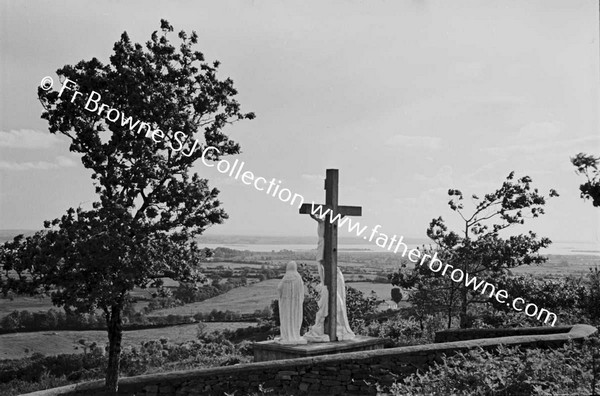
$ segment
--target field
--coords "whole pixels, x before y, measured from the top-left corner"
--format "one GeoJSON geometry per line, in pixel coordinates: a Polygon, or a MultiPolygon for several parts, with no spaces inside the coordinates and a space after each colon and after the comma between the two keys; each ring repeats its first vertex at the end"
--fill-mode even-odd
{"type": "MultiPolygon", "coordinates": [[[[257,310],[261,310],[270,305],[272,300],[277,299],[277,286],[280,281],[279,279],[273,279],[256,283],[249,286],[236,288],[226,293],[204,301],[172,308],[154,311],[152,312],[152,316],[166,316],[171,314],[180,315],[193,315],[199,312],[208,313],[214,309],[224,311],[228,310],[244,314],[255,312],[257,310]]],[[[361,282],[346,283],[368,295],[374,290],[377,294],[380,299],[390,300],[391,285],[379,283],[361,282]]]]}
{"type": "MultiPolygon", "coordinates": [[[[197,303],[189,304],[179,307],[156,311],[151,315],[164,316],[171,314],[192,315],[199,312],[208,313],[214,309],[224,311],[228,310],[241,313],[252,313],[257,310],[261,310],[268,306],[276,297],[276,290],[279,279],[273,279],[234,289],[225,294],[197,303]]],[[[600,264],[600,256],[582,255],[550,255],[548,261],[542,265],[523,266],[512,271],[516,274],[531,274],[537,276],[550,277],[572,275],[581,275],[588,272],[589,268],[600,264]]],[[[0,318],[15,310],[46,311],[53,307],[49,298],[25,297],[19,297],[12,300],[6,299],[0,299],[0,318]]],[[[367,294],[374,290],[381,299],[389,300],[391,287],[389,284],[365,282],[347,282],[351,286],[360,290],[367,294]]],[[[368,263],[369,253],[354,253],[357,257],[368,261],[361,264],[353,263],[339,263],[347,279],[357,279],[358,274],[352,270],[358,266],[365,268],[375,269],[381,266],[368,263]]],[[[222,266],[226,268],[238,269],[244,267],[261,267],[257,264],[225,262],[206,263],[208,267],[222,266]]],[[[147,290],[137,289],[131,293],[136,297],[149,298],[151,293],[147,290]]],[[[136,309],[140,310],[147,305],[148,301],[141,301],[136,304],[136,309]]],[[[168,280],[165,285],[176,286],[176,282],[168,280]]],[[[363,277],[372,278],[370,274],[359,274],[363,277]]],[[[273,263],[278,260],[267,260],[267,262],[273,263]]],[[[385,272],[390,272],[396,269],[390,268],[385,272]]]]}
{"type": "Polygon", "coordinates": [[[36,297],[20,296],[13,299],[6,299],[4,298],[0,299],[0,318],[16,310],[26,310],[32,312],[47,311],[52,308],[56,308],[52,303],[50,297],[36,297]]]}
{"type": "Polygon", "coordinates": [[[550,275],[559,276],[576,275],[580,276],[588,272],[590,267],[600,266],[600,256],[596,256],[581,254],[575,255],[550,255],[547,262],[541,265],[535,265],[523,266],[511,271],[515,274],[530,274],[536,276],[546,276],[550,275]]]}
{"type": "Polygon", "coordinates": [[[233,289],[226,293],[197,303],[187,304],[183,306],[154,311],[152,312],[152,316],[166,316],[170,314],[187,315],[192,315],[199,312],[208,313],[214,309],[224,311],[228,310],[241,313],[251,313],[269,306],[272,300],[277,298],[277,286],[280,281],[279,279],[273,279],[256,283],[251,285],[233,289]]]}
{"type": "MultiPolygon", "coordinates": [[[[80,339],[101,344],[106,344],[106,333],[102,331],[45,331],[47,332],[23,333],[0,335],[0,359],[19,358],[35,352],[46,354],[80,353],[84,350],[78,342],[80,339]]],[[[168,309],[153,311],[151,316],[166,316],[171,314],[186,315],[193,315],[199,312],[208,313],[213,310],[238,312],[244,314],[250,314],[269,306],[277,297],[277,286],[281,279],[272,279],[233,289],[226,293],[204,301],[168,309]]],[[[542,277],[562,277],[568,275],[581,275],[587,272],[588,268],[600,264],[600,256],[579,255],[550,255],[547,263],[539,266],[524,266],[512,272],[516,274],[530,274],[542,277]]],[[[141,330],[126,332],[124,336],[124,345],[137,345],[143,341],[165,337],[177,343],[196,338],[197,325],[191,324],[158,329],[141,330]]],[[[396,266],[378,256],[379,260],[371,262],[369,253],[353,253],[353,258],[363,262],[339,262],[347,279],[371,278],[376,273],[389,273],[395,270],[396,266]]],[[[25,297],[18,297],[11,300],[6,298],[0,299],[0,318],[15,310],[46,311],[53,307],[49,298],[25,297]]],[[[374,283],[362,281],[346,283],[368,295],[374,291],[379,299],[390,300],[391,285],[384,283],[374,283]]],[[[207,331],[225,328],[234,329],[254,325],[250,323],[207,323],[207,331]]],[[[238,269],[243,267],[260,268],[259,264],[224,262],[208,263],[208,267],[222,266],[226,268],[238,269]]],[[[277,258],[264,260],[267,265],[277,265],[295,257],[277,258]]],[[[148,290],[136,289],[132,294],[137,297],[149,298],[150,294],[148,290]]],[[[140,301],[136,307],[140,310],[148,301],[140,301]]],[[[167,285],[173,287],[178,284],[170,280],[167,285]]]]}
{"type": "MultiPolygon", "coordinates": [[[[45,354],[82,353],[83,349],[78,341],[82,339],[89,343],[94,342],[101,344],[106,344],[106,331],[46,331],[45,332],[21,333],[0,335],[0,359],[17,359],[36,352],[45,354]]],[[[163,310],[153,311],[152,316],[166,316],[170,314],[192,315],[198,312],[203,312],[207,313],[214,309],[225,311],[229,310],[241,313],[251,313],[270,305],[271,301],[277,298],[276,292],[279,279],[272,279],[244,287],[236,288],[222,295],[201,302],[163,310]]],[[[155,340],[164,337],[176,342],[182,342],[196,338],[197,324],[192,324],[156,329],[129,331],[124,333],[124,345],[139,345],[142,341],[155,340]]],[[[22,297],[12,300],[2,300],[0,307],[0,315],[5,315],[16,309],[21,309],[44,311],[53,307],[49,299],[41,299],[26,297],[22,297]]],[[[353,282],[347,284],[369,295],[374,290],[380,298],[389,299],[391,286],[387,284],[364,282],[353,282]]],[[[208,332],[220,329],[234,329],[253,326],[253,323],[206,323],[208,332]]]]}
{"type": "Polygon", "coordinates": [[[379,299],[390,300],[391,298],[391,291],[392,287],[391,284],[378,283],[366,282],[350,282],[345,285],[350,286],[363,292],[367,297],[373,290],[376,294],[379,299]]]}
{"type": "MultiPolygon", "coordinates": [[[[0,335],[0,359],[19,359],[36,352],[47,355],[81,353],[85,352],[78,341],[83,339],[88,343],[95,342],[103,345],[107,343],[107,331],[47,331],[45,332],[20,333],[0,335]]],[[[144,341],[157,340],[163,337],[177,343],[196,339],[197,324],[190,324],[156,329],[151,329],[131,331],[125,331],[123,337],[123,346],[137,346],[144,341]]],[[[239,323],[217,322],[213,323],[207,322],[205,327],[208,332],[225,329],[233,330],[246,327],[255,326],[255,323],[239,323]]]]}

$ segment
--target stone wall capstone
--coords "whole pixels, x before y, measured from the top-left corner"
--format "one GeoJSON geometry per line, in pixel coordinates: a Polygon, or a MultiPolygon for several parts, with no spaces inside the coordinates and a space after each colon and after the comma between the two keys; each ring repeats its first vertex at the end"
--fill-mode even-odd
{"type": "Polygon", "coordinates": [[[568,333],[573,326],[558,326],[556,327],[534,327],[512,328],[500,328],[478,329],[449,329],[436,332],[434,343],[459,341],[477,339],[515,336],[526,335],[542,335],[549,334],[568,333]]]}

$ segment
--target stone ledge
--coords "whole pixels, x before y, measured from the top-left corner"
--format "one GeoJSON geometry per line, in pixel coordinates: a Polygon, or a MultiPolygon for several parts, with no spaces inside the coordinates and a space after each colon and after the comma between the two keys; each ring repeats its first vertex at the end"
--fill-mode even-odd
{"type": "Polygon", "coordinates": [[[254,356],[255,362],[269,361],[334,354],[345,353],[356,351],[378,350],[382,349],[386,339],[363,336],[357,336],[353,339],[334,342],[311,343],[299,345],[290,345],[280,344],[275,341],[270,341],[258,342],[253,344],[254,356]]]}
{"type": "Polygon", "coordinates": [[[459,341],[476,339],[514,336],[525,335],[537,335],[554,334],[567,333],[571,330],[573,326],[563,326],[549,327],[534,327],[512,328],[471,329],[449,329],[436,332],[434,343],[438,343],[452,341],[459,341]]]}

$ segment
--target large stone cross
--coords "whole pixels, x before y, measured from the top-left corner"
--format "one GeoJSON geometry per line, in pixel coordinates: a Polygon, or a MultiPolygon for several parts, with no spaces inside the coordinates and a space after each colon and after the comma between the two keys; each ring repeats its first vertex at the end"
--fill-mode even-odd
{"type": "Polygon", "coordinates": [[[328,215],[324,220],[325,227],[324,234],[324,282],[327,287],[328,293],[328,316],[325,322],[325,333],[329,335],[330,341],[337,341],[336,331],[337,309],[337,237],[338,233],[337,226],[337,221],[331,222],[336,215],[345,216],[361,216],[363,208],[355,206],[338,206],[338,195],[339,173],[337,169],[326,169],[325,189],[326,193],[325,204],[315,204],[313,209],[313,204],[303,204],[298,212],[301,214],[311,214],[318,206],[322,207],[322,213],[329,209],[328,215]]]}

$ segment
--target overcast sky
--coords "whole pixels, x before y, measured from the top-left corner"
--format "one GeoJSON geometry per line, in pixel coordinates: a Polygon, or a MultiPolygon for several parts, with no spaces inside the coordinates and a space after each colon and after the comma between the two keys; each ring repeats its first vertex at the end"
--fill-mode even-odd
{"type": "MultiPolygon", "coordinates": [[[[598,4],[596,0],[482,1],[270,1],[70,2],[13,0],[0,4],[0,229],[36,229],[74,205],[89,206],[95,198],[89,173],[69,151],[67,140],[49,134],[36,93],[41,77],[55,77],[57,68],[95,57],[107,62],[114,44],[125,29],[134,41],[145,42],[165,17],[177,30],[196,31],[200,37],[199,48],[209,60],[221,60],[220,76],[234,79],[243,111],[254,111],[258,118],[231,126],[227,132],[241,144],[243,153],[237,157],[258,176],[278,179],[292,191],[319,202],[324,199],[322,180],[328,167],[340,169],[340,203],[363,206],[363,225],[380,225],[385,233],[422,238],[430,220],[441,215],[452,223],[456,216],[447,206],[447,189],[456,187],[469,196],[493,191],[513,169],[518,176],[529,175],[542,192],[554,187],[562,196],[549,202],[546,215],[525,226],[557,241],[600,241],[600,210],[579,198],[578,186],[584,179],[576,175],[568,157],[582,151],[600,156],[598,4]]],[[[219,189],[230,220],[207,231],[212,234],[312,235],[314,222],[290,206],[198,163],[195,169],[219,189]]]]}

